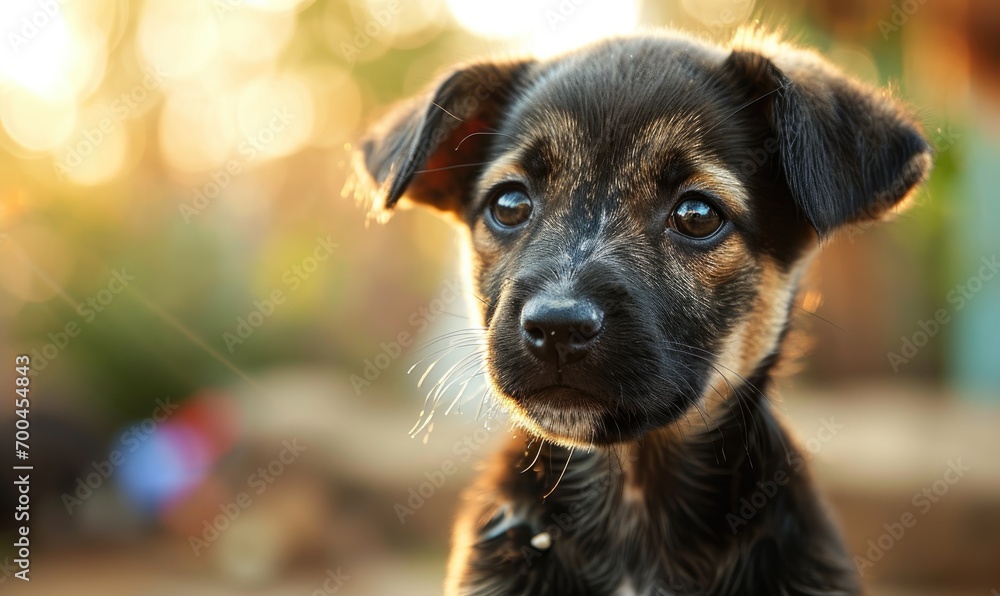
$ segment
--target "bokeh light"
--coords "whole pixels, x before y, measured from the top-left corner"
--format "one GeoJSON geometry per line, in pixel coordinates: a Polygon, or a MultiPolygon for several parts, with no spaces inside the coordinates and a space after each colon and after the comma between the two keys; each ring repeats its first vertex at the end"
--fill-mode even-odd
{"type": "Polygon", "coordinates": [[[240,144],[237,149],[250,160],[260,158],[269,159],[290,154],[301,148],[312,134],[314,120],[312,98],[307,86],[297,74],[287,73],[281,76],[256,79],[245,85],[240,94],[235,107],[240,144]]]}
{"type": "Polygon", "coordinates": [[[219,35],[222,49],[227,62],[235,66],[247,67],[256,64],[265,64],[275,59],[286,46],[295,31],[295,13],[289,10],[268,10],[263,7],[259,9],[234,10],[221,19],[219,35]]]}
{"type": "Polygon", "coordinates": [[[235,104],[235,96],[215,84],[203,86],[182,87],[170,93],[166,99],[160,117],[159,136],[162,155],[167,164],[176,169],[187,172],[205,171],[223,165],[235,147],[238,133],[233,113],[235,104]]]}
{"type": "Polygon", "coordinates": [[[14,141],[30,151],[45,151],[61,146],[74,131],[77,123],[76,115],[77,103],[67,96],[51,99],[39,97],[23,87],[15,87],[0,97],[0,118],[6,131],[14,141]]]}
{"type": "Polygon", "coordinates": [[[171,77],[179,79],[195,75],[217,66],[216,62],[219,58],[220,42],[218,16],[214,11],[213,4],[192,0],[150,0],[143,11],[137,34],[143,58],[148,64],[161,69],[171,77]]]}
{"type": "Polygon", "coordinates": [[[113,449],[128,456],[123,458],[117,477],[122,491],[130,503],[141,511],[155,511],[183,497],[197,485],[207,472],[210,463],[208,442],[198,429],[180,422],[167,421],[158,425],[152,419],[146,419],[121,432],[122,441],[114,445],[113,449]]]}

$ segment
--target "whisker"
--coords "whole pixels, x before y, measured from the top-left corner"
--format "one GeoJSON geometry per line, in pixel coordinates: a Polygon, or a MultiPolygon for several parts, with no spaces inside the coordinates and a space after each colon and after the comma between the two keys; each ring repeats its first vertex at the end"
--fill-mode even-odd
{"type": "Polygon", "coordinates": [[[417,366],[431,358],[440,354],[444,357],[448,356],[451,352],[457,349],[475,347],[485,347],[479,339],[475,340],[467,338],[458,340],[453,344],[446,346],[428,354],[416,362],[408,369],[407,374],[411,374],[417,366]]]}
{"type": "MultiPolygon", "coordinates": [[[[496,417],[500,412],[503,405],[501,401],[496,399],[493,399],[489,410],[487,410],[486,417],[487,422],[492,419],[496,417]]],[[[496,397],[491,388],[487,387],[486,393],[488,397],[494,398],[496,397]]]]}
{"type": "Polygon", "coordinates": [[[415,174],[426,173],[447,170],[465,167],[479,166],[488,164],[491,162],[479,162],[475,163],[460,164],[449,166],[445,166],[437,168],[418,170],[413,173],[415,174]]]}
{"type": "Polygon", "coordinates": [[[854,339],[853,334],[831,321],[815,313],[804,308],[800,307],[796,305],[791,305],[792,308],[799,310],[812,316],[830,325],[839,331],[843,333],[852,339],[854,339]]]}
{"type": "Polygon", "coordinates": [[[454,149],[456,152],[464,142],[468,139],[473,136],[482,135],[494,135],[505,136],[514,140],[516,140],[516,138],[510,135],[504,133],[496,132],[481,131],[471,133],[463,138],[454,149]]]}
{"type": "Polygon", "coordinates": [[[438,311],[440,315],[441,314],[449,316],[455,318],[466,320],[468,319],[468,316],[459,314],[453,313],[449,311],[441,310],[442,311],[438,311]]]}
{"type": "MultiPolygon", "coordinates": [[[[701,396],[697,396],[691,402],[693,406],[699,414],[706,428],[709,432],[714,429],[718,434],[721,440],[720,448],[725,460],[725,435],[719,427],[709,423],[709,419],[715,422],[711,415],[699,404],[701,396]]],[[[697,392],[691,382],[681,377],[693,396],[697,392]]],[[[724,399],[724,397],[719,389],[713,384],[708,385],[719,395],[720,399],[724,399]]],[[[694,368],[683,362],[678,363],[683,366],[689,371],[694,372],[694,368]]],[[[713,449],[717,465],[719,462],[718,450],[713,449]]],[[[657,374],[656,376],[662,380],[668,380],[657,374]]]]}
{"type": "Polygon", "coordinates": [[[481,346],[479,342],[472,342],[468,340],[462,340],[461,342],[442,348],[431,353],[419,360],[407,370],[409,375],[417,366],[431,358],[440,355],[437,359],[433,361],[418,382],[417,387],[419,388],[429,372],[437,363],[448,356],[457,349],[481,346]]]}
{"type": "MultiPolygon", "coordinates": [[[[459,122],[467,124],[468,122],[457,116],[443,107],[439,104],[433,101],[429,102],[449,116],[453,118],[459,122]]],[[[490,127],[486,127],[491,130],[495,130],[490,127]]]]}
{"type": "Polygon", "coordinates": [[[714,126],[709,129],[705,134],[709,133],[723,124],[730,118],[751,105],[769,96],[786,88],[792,84],[790,80],[789,82],[758,97],[745,103],[736,109],[736,110],[725,117],[714,126]]]}
{"type": "Polygon", "coordinates": [[[572,457],[575,451],[575,447],[571,447],[566,462],[562,471],[555,484],[542,498],[543,500],[549,497],[556,489],[560,483],[564,476],[567,470],[572,457]]]}
{"type": "MultiPolygon", "coordinates": [[[[442,395],[447,393],[448,389],[457,382],[466,385],[485,370],[485,363],[480,363],[477,371],[462,381],[459,380],[464,373],[476,366],[476,362],[474,361],[470,363],[459,372],[459,377],[449,383],[442,390],[442,395]]],[[[449,407],[445,413],[447,415],[460,397],[464,389],[462,389],[459,394],[449,407]]]]}
{"type": "Polygon", "coordinates": [[[417,383],[417,388],[421,388],[424,381],[436,365],[444,358],[449,354],[444,354],[430,364],[420,378],[417,383]]]}
{"type": "MultiPolygon", "coordinates": [[[[673,349],[676,352],[692,357],[700,359],[705,362],[711,367],[720,375],[730,388],[740,408],[744,441],[743,446],[752,467],[752,460],[749,449],[749,436],[747,430],[745,406],[739,398],[739,393],[735,387],[725,374],[719,369],[714,361],[710,359],[692,352],[686,352],[671,346],[665,346],[669,349],[673,349]]],[[[675,346],[684,346],[691,349],[699,349],[694,346],[689,346],[685,344],[674,342],[675,346]]],[[[741,376],[737,373],[732,373],[738,376],[741,376]]],[[[747,384],[750,383],[744,379],[747,384]]],[[[727,368],[723,365],[722,368],[727,368]]]]}
{"type": "Polygon", "coordinates": [[[435,408],[444,392],[450,384],[446,386],[445,384],[455,370],[462,366],[469,366],[468,360],[473,359],[473,366],[477,359],[483,354],[480,350],[464,357],[457,362],[443,374],[441,378],[432,387],[430,391],[435,393],[434,403],[435,408]]]}
{"type": "Polygon", "coordinates": [[[430,390],[425,398],[425,405],[420,414],[421,419],[427,413],[431,415],[436,412],[447,390],[456,383],[461,383],[462,387],[459,393],[446,410],[445,415],[449,413],[464,393],[470,382],[479,374],[474,374],[463,381],[460,377],[448,383],[448,378],[455,375],[456,369],[461,368],[460,375],[464,373],[476,365],[476,361],[482,354],[478,352],[466,356],[450,368],[430,390]],[[428,401],[430,405],[428,410],[428,401]]]}
{"type": "Polygon", "coordinates": [[[460,388],[455,398],[444,412],[445,416],[449,415],[455,405],[459,402],[472,379],[473,378],[469,378],[464,381],[460,384],[460,388]]]}
{"type": "MultiPolygon", "coordinates": [[[[734,397],[737,401],[741,409],[741,415],[745,417],[743,400],[747,397],[738,391],[737,391],[726,375],[719,370],[717,366],[722,368],[737,376],[741,380],[745,386],[750,388],[767,403],[772,403],[769,397],[755,385],[743,376],[723,365],[719,364],[708,358],[690,352],[686,355],[701,359],[714,368],[727,383],[733,391],[734,397]]],[[[779,435],[779,439],[783,450],[785,451],[786,459],[789,457],[790,449],[783,437],[779,435]]],[[[698,350],[706,353],[710,353],[700,348],[679,342],[674,342],[675,346],[681,346],[693,350],[698,350]]],[[[747,441],[749,436],[745,436],[744,446],[746,450],[749,450],[749,445],[747,441]]],[[[759,420],[754,417],[755,426],[759,420]]],[[[744,434],[746,435],[746,428],[744,424],[744,434]]]]}
{"type": "MultiPolygon", "coordinates": [[[[700,358],[714,367],[720,367],[735,375],[747,386],[754,390],[760,396],[770,403],[770,398],[763,392],[747,379],[735,371],[711,359],[704,356],[699,356],[693,353],[689,353],[688,355],[700,358]]],[[[687,349],[696,350],[712,356],[713,354],[699,347],[679,342],[673,342],[675,346],[683,347],[687,349]]],[[[730,383],[730,387],[735,391],[735,387],[730,383]]],[[[716,370],[722,375],[721,371],[716,370]]]]}
{"type": "Polygon", "coordinates": [[[418,428],[416,427],[410,433],[411,437],[415,437],[422,430],[427,427],[427,426],[433,418],[435,412],[432,410],[423,420],[422,424],[418,420],[418,428]]]}
{"type": "Polygon", "coordinates": [[[478,408],[475,417],[476,420],[479,420],[482,413],[482,409],[487,397],[489,390],[488,386],[484,391],[478,408]]]}
{"type": "Polygon", "coordinates": [[[439,104],[433,101],[429,102],[442,111],[449,116],[450,116],[459,122],[464,123],[468,122],[457,116],[443,107],[439,104]]]}
{"type": "Polygon", "coordinates": [[[485,328],[472,328],[461,329],[441,334],[432,339],[420,343],[415,346],[415,349],[420,350],[425,349],[431,345],[447,339],[452,339],[457,337],[469,339],[471,337],[481,337],[482,333],[486,331],[485,328]]]}
{"type": "MultiPolygon", "coordinates": [[[[429,410],[428,419],[434,412],[438,404],[438,400],[431,402],[431,396],[434,392],[434,386],[425,397],[422,408],[418,416],[418,420],[414,428],[421,423],[422,420],[425,420],[424,416],[428,413],[428,403],[431,403],[429,410]]],[[[436,364],[437,364],[449,354],[445,354],[429,365],[427,370],[423,374],[417,384],[417,388],[421,388],[422,384],[436,364]]],[[[417,366],[415,365],[407,372],[411,372],[417,366]]],[[[411,435],[415,429],[411,429],[411,435]]],[[[468,354],[464,359],[469,357],[468,354]]]]}
{"type": "Polygon", "coordinates": [[[520,472],[522,475],[534,467],[537,462],[544,447],[545,442],[545,438],[540,438],[540,445],[535,457],[529,465],[529,466],[520,472]]]}

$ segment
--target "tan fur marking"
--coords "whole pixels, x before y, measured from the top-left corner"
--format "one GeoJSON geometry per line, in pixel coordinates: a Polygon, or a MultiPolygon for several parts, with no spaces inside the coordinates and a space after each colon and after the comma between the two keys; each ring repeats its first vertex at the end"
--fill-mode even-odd
{"type": "Polygon", "coordinates": [[[701,173],[689,179],[684,187],[706,191],[714,195],[726,203],[726,206],[741,215],[749,211],[750,200],[746,190],[735,175],[714,159],[701,159],[698,164],[701,173]]]}
{"type": "Polygon", "coordinates": [[[527,176],[519,165],[524,149],[523,147],[519,146],[518,147],[505,153],[489,164],[488,168],[483,174],[477,186],[477,195],[481,196],[491,188],[500,183],[506,180],[517,179],[525,179],[527,176]]]}
{"type": "Polygon", "coordinates": [[[788,274],[782,274],[775,263],[765,260],[760,263],[759,291],[753,307],[737,325],[727,339],[716,361],[721,372],[713,373],[706,393],[703,397],[703,403],[714,404],[719,401],[717,390],[728,398],[732,391],[723,374],[735,386],[741,379],[737,376],[748,377],[765,357],[776,348],[788,316],[788,304],[794,297],[799,277],[811,260],[811,252],[796,264],[788,274]]]}

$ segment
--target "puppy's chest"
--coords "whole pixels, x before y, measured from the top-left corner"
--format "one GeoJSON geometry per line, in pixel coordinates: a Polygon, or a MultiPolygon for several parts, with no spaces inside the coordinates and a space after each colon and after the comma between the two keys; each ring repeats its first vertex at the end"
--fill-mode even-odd
{"type": "Polygon", "coordinates": [[[661,532],[661,520],[653,518],[643,502],[624,500],[616,503],[589,522],[567,528],[560,541],[553,541],[552,549],[561,549],[557,556],[564,561],[580,560],[587,571],[581,575],[588,587],[620,596],[669,593],[659,588],[671,575],[662,549],[661,532]]]}
{"type": "Polygon", "coordinates": [[[522,504],[511,504],[512,523],[524,527],[519,538],[527,543],[518,548],[523,556],[525,571],[543,576],[554,585],[573,585],[581,593],[628,595],[665,595],[679,593],[671,588],[674,572],[669,553],[664,551],[667,522],[661,509],[650,503],[644,491],[632,483],[629,474],[608,474],[601,476],[590,475],[578,478],[567,478],[544,503],[529,498],[522,504]]]}

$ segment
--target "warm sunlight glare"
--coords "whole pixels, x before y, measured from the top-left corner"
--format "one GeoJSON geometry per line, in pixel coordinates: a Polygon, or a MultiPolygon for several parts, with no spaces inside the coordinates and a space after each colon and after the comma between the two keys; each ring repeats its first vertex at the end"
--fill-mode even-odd
{"type": "Polygon", "coordinates": [[[44,4],[31,0],[9,0],[0,4],[0,22],[15,24],[5,35],[4,43],[0,44],[0,75],[3,79],[39,95],[51,98],[67,90],[59,88],[67,75],[71,63],[69,55],[73,48],[73,41],[61,8],[58,3],[44,4]]]}
{"type": "Polygon", "coordinates": [[[509,42],[519,49],[529,50],[543,56],[551,55],[606,36],[631,32],[635,29],[639,20],[639,8],[636,0],[565,0],[552,4],[544,10],[537,10],[537,3],[532,0],[515,0],[503,4],[495,3],[477,3],[460,0],[448,0],[449,10],[461,26],[473,33],[485,37],[509,42]]]}

